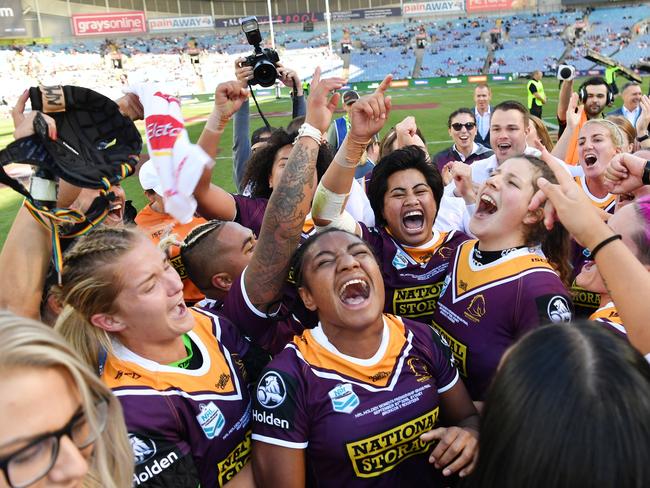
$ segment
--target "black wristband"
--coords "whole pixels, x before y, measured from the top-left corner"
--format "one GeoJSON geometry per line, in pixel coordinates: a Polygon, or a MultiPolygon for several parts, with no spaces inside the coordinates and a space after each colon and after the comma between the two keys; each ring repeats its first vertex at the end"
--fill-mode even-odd
{"type": "Polygon", "coordinates": [[[648,160],[645,165],[642,176],[642,183],[645,185],[650,185],[650,160],[648,160]]]}
{"type": "Polygon", "coordinates": [[[590,260],[594,260],[597,253],[604,247],[613,241],[622,239],[622,236],[619,234],[615,234],[605,239],[595,246],[590,252],[590,260]]]}
{"type": "Polygon", "coordinates": [[[645,133],[647,134],[641,136],[637,136],[636,139],[639,142],[643,142],[648,139],[650,138],[650,134],[649,133],[645,133]]]}

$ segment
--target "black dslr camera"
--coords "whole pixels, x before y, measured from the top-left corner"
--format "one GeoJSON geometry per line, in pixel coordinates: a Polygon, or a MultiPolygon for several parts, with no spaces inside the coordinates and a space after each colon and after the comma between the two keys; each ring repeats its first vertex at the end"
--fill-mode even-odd
{"type": "Polygon", "coordinates": [[[240,23],[250,45],[254,46],[254,54],[248,56],[242,64],[253,68],[253,78],[250,82],[250,85],[258,84],[264,87],[268,87],[273,86],[278,76],[276,65],[279,61],[278,53],[274,49],[266,48],[262,49],[260,46],[262,39],[256,16],[252,16],[241,19],[240,23]]]}

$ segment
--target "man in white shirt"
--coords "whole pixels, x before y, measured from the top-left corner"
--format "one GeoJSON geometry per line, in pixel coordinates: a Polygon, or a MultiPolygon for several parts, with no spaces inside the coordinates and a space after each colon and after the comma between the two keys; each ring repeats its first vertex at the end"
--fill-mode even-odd
{"type": "Polygon", "coordinates": [[[491,97],[491,90],[487,84],[478,84],[474,90],[474,98],[475,106],[474,110],[477,126],[477,130],[474,141],[490,149],[490,128],[492,109],[490,105],[491,97]]]}

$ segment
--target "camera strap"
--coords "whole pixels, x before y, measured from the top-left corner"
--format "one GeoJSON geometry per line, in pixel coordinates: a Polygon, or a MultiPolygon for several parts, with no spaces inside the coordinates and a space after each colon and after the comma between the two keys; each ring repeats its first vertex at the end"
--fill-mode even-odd
{"type": "Polygon", "coordinates": [[[253,89],[253,85],[252,85],[249,80],[248,84],[250,88],[251,94],[254,101],[259,114],[261,117],[265,125],[269,132],[272,132],[272,128],[263,113],[261,109],[255,96],[255,93],[253,89]]]}

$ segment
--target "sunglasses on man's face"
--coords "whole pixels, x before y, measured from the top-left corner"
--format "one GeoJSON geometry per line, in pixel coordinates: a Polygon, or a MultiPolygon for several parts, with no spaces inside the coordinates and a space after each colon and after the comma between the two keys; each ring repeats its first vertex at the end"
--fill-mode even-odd
{"type": "Polygon", "coordinates": [[[468,132],[469,131],[475,128],[476,124],[473,122],[469,122],[467,123],[455,123],[451,124],[451,127],[456,131],[461,131],[464,126],[468,132]]]}

